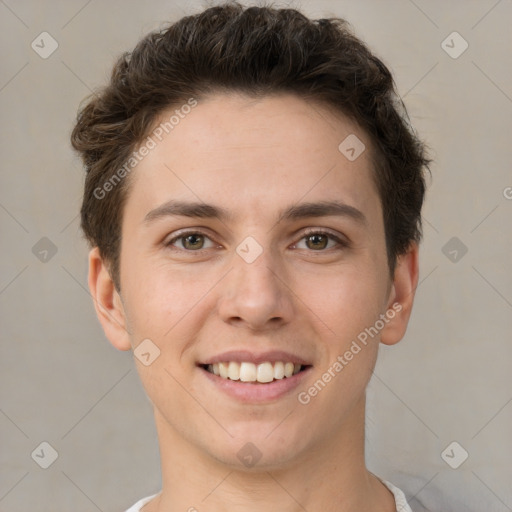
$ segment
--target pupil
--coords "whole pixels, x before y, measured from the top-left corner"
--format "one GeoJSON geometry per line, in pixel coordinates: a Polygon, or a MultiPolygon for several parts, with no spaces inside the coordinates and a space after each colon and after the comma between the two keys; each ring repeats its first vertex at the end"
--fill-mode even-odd
{"type": "Polygon", "coordinates": [[[323,235],[310,235],[308,238],[308,242],[312,242],[313,244],[313,248],[317,249],[320,248],[325,248],[326,246],[326,237],[323,235]],[[320,241],[320,244],[317,243],[320,241]]]}
{"type": "Polygon", "coordinates": [[[201,241],[202,236],[200,235],[189,235],[185,237],[185,246],[188,248],[197,248],[198,245],[201,245],[202,239],[201,241]]]}

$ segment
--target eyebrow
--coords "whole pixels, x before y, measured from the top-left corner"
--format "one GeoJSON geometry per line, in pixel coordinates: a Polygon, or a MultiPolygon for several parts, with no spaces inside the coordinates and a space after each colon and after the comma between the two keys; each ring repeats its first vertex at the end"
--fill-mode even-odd
{"type": "MultiPolygon", "coordinates": [[[[279,217],[279,221],[286,220],[298,220],[306,218],[332,216],[348,217],[362,225],[367,225],[367,220],[363,212],[355,207],[339,201],[321,201],[319,202],[309,202],[292,205],[280,212],[279,217]]],[[[226,209],[222,207],[200,202],[189,202],[174,200],[170,200],[147,213],[144,219],[144,224],[149,224],[158,219],[170,216],[181,216],[195,218],[206,218],[217,219],[223,221],[228,221],[233,219],[235,216],[226,209]]]]}
{"type": "Polygon", "coordinates": [[[280,218],[282,220],[299,220],[305,218],[331,216],[335,216],[348,217],[363,225],[367,225],[367,220],[363,212],[355,207],[339,201],[322,201],[320,202],[309,202],[292,205],[281,213],[280,218]]]}
{"type": "Polygon", "coordinates": [[[227,210],[221,207],[199,202],[187,202],[175,200],[170,200],[147,213],[144,219],[144,223],[149,223],[160,218],[170,216],[181,216],[197,218],[215,218],[221,220],[229,220],[232,216],[227,210]]]}

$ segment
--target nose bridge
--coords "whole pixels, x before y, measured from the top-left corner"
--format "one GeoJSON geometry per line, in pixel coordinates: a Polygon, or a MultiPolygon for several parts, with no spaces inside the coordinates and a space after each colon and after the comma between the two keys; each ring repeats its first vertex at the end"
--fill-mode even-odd
{"type": "Polygon", "coordinates": [[[225,321],[234,321],[246,323],[250,328],[263,328],[266,323],[271,321],[275,323],[277,318],[283,322],[288,320],[291,314],[291,304],[287,289],[280,274],[281,265],[276,252],[255,243],[255,240],[245,239],[237,248],[237,254],[233,254],[232,270],[229,274],[222,291],[221,304],[219,312],[225,321]]]}
{"type": "Polygon", "coordinates": [[[278,273],[275,269],[280,266],[277,259],[269,249],[265,249],[254,261],[248,261],[241,257],[234,258],[234,273],[238,280],[237,284],[240,291],[246,289],[249,291],[253,290],[262,293],[268,293],[277,294],[280,290],[279,281],[277,277],[278,273]]]}

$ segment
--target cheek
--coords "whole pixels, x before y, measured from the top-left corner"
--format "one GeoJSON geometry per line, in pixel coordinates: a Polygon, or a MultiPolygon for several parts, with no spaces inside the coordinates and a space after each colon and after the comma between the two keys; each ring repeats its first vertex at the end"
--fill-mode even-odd
{"type": "Polygon", "coordinates": [[[141,259],[126,263],[127,275],[124,285],[126,296],[127,308],[133,329],[132,336],[136,338],[150,338],[162,349],[167,348],[172,339],[173,352],[181,350],[179,339],[187,340],[185,331],[192,326],[201,325],[197,316],[201,314],[201,309],[202,300],[215,283],[214,276],[210,273],[206,274],[196,273],[192,274],[176,267],[172,269],[164,263],[152,264],[141,259]]]}
{"type": "Polygon", "coordinates": [[[324,356],[317,370],[315,389],[303,390],[311,399],[311,404],[318,415],[324,417],[325,411],[329,411],[328,416],[334,428],[341,420],[342,415],[359,400],[370,379],[377,357],[379,337],[369,330],[379,318],[382,311],[382,302],[386,281],[379,278],[379,273],[366,265],[364,271],[347,267],[322,279],[320,288],[312,287],[304,291],[311,309],[319,319],[318,323],[327,326],[323,340],[324,356]]]}
{"type": "Polygon", "coordinates": [[[336,343],[342,345],[354,337],[362,330],[375,322],[381,312],[382,304],[384,300],[386,282],[371,265],[359,267],[351,266],[341,267],[337,269],[303,282],[301,286],[301,292],[307,305],[329,329],[330,334],[336,339],[336,343]]]}

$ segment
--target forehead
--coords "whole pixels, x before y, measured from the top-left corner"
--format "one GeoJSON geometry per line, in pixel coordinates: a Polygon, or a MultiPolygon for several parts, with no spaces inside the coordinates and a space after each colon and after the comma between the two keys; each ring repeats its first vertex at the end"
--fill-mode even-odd
{"type": "Polygon", "coordinates": [[[150,135],[153,148],[137,165],[131,175],[130,190],[126,207],[136,206],[140,216],[159,204],[173,199],[202,201],[213,204],[222,204],[240,219],[257,216],[261,220],[273,211],[282,210],[283,204],[332,200],[341,201],[367,211],[370,217],[379,214],[379,200],[373,177],[370,140],[364,131],[343,115],[332,112],[318,103],[311,103],[291,94],[274,95],[256,99],[239,94],[215,94],[198,102],[195,107],[181,110],[179,105],[167,110],[158,118],[150,135]],[[346,157],[347,144],[358,152],[365,148],[356,159],[346,157]]]}

